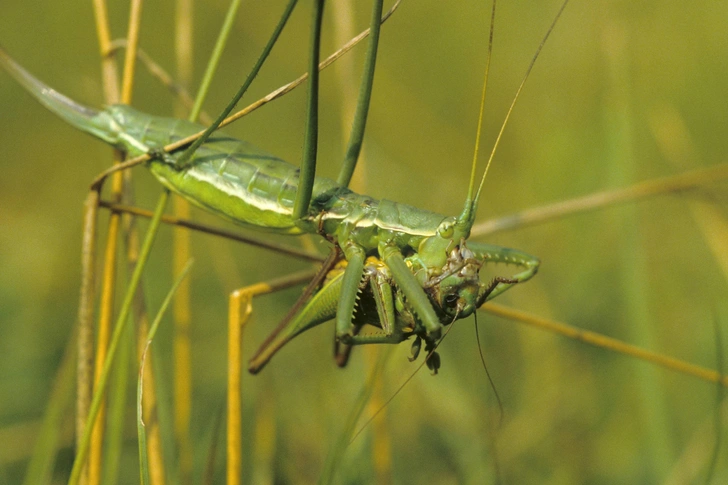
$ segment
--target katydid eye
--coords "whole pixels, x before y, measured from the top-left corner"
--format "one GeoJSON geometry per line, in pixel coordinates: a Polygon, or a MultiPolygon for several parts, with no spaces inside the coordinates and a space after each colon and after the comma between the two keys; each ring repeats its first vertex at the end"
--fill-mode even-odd
{"type": "Polygon", "coordinates": [[[450,294],[446,296],[445,295],[444,301],[446,305],[451,307],[455,305],[457,303],[458,297],[456,294],[450,294]]]}
{"type": "Polygon", "coordinates": [[[442,224],[441,224],[437,231],[439,236],[443,238],[448,239],[452,237],[454,233],[454,228],[452,224],[450,223],[444,223],[442,224]]]}

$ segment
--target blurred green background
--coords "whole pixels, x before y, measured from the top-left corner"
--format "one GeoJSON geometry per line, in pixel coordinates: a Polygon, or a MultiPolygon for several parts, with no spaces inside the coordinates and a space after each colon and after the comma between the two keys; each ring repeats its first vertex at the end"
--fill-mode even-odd
{"type": "MultiPolygon", "coordinates": [[[[503,421],[479,360],[471,321],[459,321],[441,348],[443,366],[437,378],[421,371],[387,408],[382,421],[391,450],[392,483],[496,483],[496,466],[504,483],[705,483],[717,433],[717,386],[481,313],[479,323],[486,360],[504,407],[503,421]]],[[[487,180],[479,215],[483,220],[569,198],[725,162],[728,149],[728,67],[727,4],[723,2],[573,1],[568,7],[528,81],[487,180]]],[[[727,241],[711,250],[705,238],[724,230],[727,202],[725,182],[704,190],[595,211],[490,237],[488,242],[519,248],[541,257],[543,267],[536,279],[500,297],[498,302],[594,331],[715,369],[718,349],[714,321],[728,329],[726,270],[727,241]],[[711,220],[706,207],[723,216],[711,220]]],[[[110,163],[110,149],[69,127],[44,110],[3,73],[0,77],[0,374],[0,483],[18,483],[23,475],[58,364],[77,316],[82,203],[90,180],[110,163]]],[[[489,6],[476,2],[406,1],[383,29],[362,177],[366,193],[448,214],[460,212],[468,179],[486,48],[489,6]]],[[[347,370],[337,369],[331,359],[332,325],[323,325],[289,344],[258,377],[245,376],[245,476],[249,482],[315,483],[364,382],[372,358],[358,348],[347,370]],[[270,458],[254,434],[263,427],[275,436],[270,458]]],[[[225,396],[226,296],[233,288],[285,274],[306,265],[271,253],[195,234],[193,239],[193,444],[198,479],[225,396]]],[[[101,105],[100,67],[90,2],[30,2],[2,0],[0,41],[22,65],[59,91],[91,106],[101,105]]],[[[558,1],[500,3],[485,125],[484,158],[522,76],[558,7],[558,1]]],[[[284,6],[282,0],[244,4],[206,108],[210,113],[219,110],[253,64],[284,6]]],[[[322,77],[321,173],[334,177],[344,146],[364,51],[361,47],[322,77]]],[[[228,131],[292,162],[299,161],[303,139],[304,93],[302,89],[246,117],[228,131]]],[[[305,71],[309,2],[302,3],[246,99],[254,100],[305,71]]],[[[165,68],[174,72],[172,1],[145,4],[140,45],[165,68]]],[[[194,43],[197,83],[228,5],[217,0],[196,4],[194,43]]],[[[370,427],[339,461],[339,481],[371,484],[382,479],[372,462],[370,427]]],[[[255,301],[254,323],[243,349],[249,356],[297,297],[297,290],[255,301]]],[[[149,306],[154,312],[170,285],[170,228],[163,228],[145,278],[149,306]]],[[[356,2],[348,28],[338,2],[330,2],[325,25],[324,53],[335,49],[334,23],[341,35],[362,30],[368,22],[369,2],[356,2]]],[[[133,104],[146,112],[171,115],[174,99],[140,67],[133,104]]],[[[165,322],[155,342],[163,403],[171,407],[171,321],[165,322]]],[[[379,380],[386,399],[416,367],[406,361],[409,344],[394,349],[379,380]]],[[[138,480],[131,402],[128,443],[119,484],[138,480]]],[[[150,208],[160,188],[141,168],[135,172],[139,204],[150,208]]],[[[70,465],[71,424],[69,420],[55,477],[62,484],[70,465]]],[[[118,1],[109,7],[115,38],[125,33],[127,4],[118,1]]],[[[713,470],[715,484],[728,480],[725,445],[713,470]]],[[[217,222],[197,211],[197,219],[217,222]]]]}

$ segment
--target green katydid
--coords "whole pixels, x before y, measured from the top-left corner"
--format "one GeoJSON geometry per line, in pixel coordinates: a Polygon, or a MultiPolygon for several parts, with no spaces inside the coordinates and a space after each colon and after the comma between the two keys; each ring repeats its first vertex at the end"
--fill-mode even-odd
{"type": "MultiPolygon", "coordinates": [[[[336,338],[341,344],[398,343],[415,336],[414,350],[425,340],[427,351],[433,351],[445,325],[472,314],[482,304],[536,274],[540,260],[521,251],[487,244],[466,242],[474,222],[482,186],[474,193],[475,166],[465,207],[458,217],[449,217],[407,205],[357,194],[347,188],[364,128],[364,121],[357,122],[348,161],[339,182],[313,177],[315,152],[308,148],[301,170],[244,142],[214,131],[227,111],[189,149],[163,153],[163,146],[204,130],[203,126],[185,121],[148,115],[119,104],[99,111],[76,103],[41,83],[11,59],[4,51],[0,51],[3,66],[42,104],[74,126],[121,149],[130,156],[153,155],[147,166],[162,184],[189,201],[221,217],[249,227],[286,234],[319,234],[328,239],[347,261],[344,271],[328,279],[282,333],[280,341],[261,350],[251,363],[250,372],[257,372],[283,343],[304,330],[336,317],[336,338]],[[511,276],[498,276],[487,282],[480,281],[479,270],[486,263],[516,264],[522,270],[511,276]],[[384,330],[379,334],[359,335],[359,328],[369,322],[384,330]],[[357,301],[366,288],[363,304],[372,308],[357,310],[357,301]]],[[[320,25],[314,25],[311,72],[317,72],[320,25]]],[[[310,126],[315,126],[317,87],[315,76],[310,84],[310,126]]],[[[378,36],[372,28],[373,55],[368,56],[367,73],[373,74],[378,36]]],[[[362,100],[357,120],[365,119],[369,100],[362,100]]],[[[375,6],[373,25],[379,25],[381,5],[375,6]]],[[[371,80],[362,84],[362,92],[371,92],[371,80]]]]}

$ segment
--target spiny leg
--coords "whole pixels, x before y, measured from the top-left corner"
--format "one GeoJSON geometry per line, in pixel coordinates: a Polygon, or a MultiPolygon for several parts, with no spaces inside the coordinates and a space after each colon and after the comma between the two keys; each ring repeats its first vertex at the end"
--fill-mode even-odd
{"type": "MultiPolygon", "coordinates": [[[[377,343],[398,343],[405,339],[396,321],[391,285],[384,279],[379,279],[375,276],[378,270],[373,268],[374,275],[365,273],[365,255],[363,249],[356,245],[352,244],[345,249],[347,264],[342,280],[336,315],[336,335],[341,343],[351,345],[377,343]],[[354,319],[357,302],[361,296],[362,283],[373,285],[373,299],[376,306],[380,324],[384,330],[384,334],[368,335],[356,335],[354,319]]],[[[419,297],[418,290],[422,298],[418,303],[427,302],[420,308],[412,304],[419,316],[420,309],[424,315],[420,317],[424,320],[429,316],[433,317],[429,320],[430,326],[425,322],[425,327],[435,332],[439,331],[440,326],[433,309],[422,289],[404,262],[399,252],[395,249],[395,253],[400,259],[396,270],[402,273],[396,273],[390,262],[397,257],[390,257],[389,261],[385,260],[396,283],[403,289],[402,280],[408,289],[403,291],[407,297],[414,300],[419,297]],[[409,288],[414,288],[414,296],[410,297],[409,288]],[[431,315],[427,315],[428,310],[431,315]]]]}
{"type": "Polygon", "coordinates": [[[484,264],[491,263],[497,263],[514,264],[524,269],[523,271],[509,277],[496,277],[487,284],[481,284],[477,304],[478,307],[487,301],[496,297],[516,284],[524,282],[528,280],[536,274],[540,265],[540,260],[537,258],[519,250],[483,243],[469,242],[467,246],[469,250],[473,252],[476,259],[480,261],[484,264]]]}
{"type": "Polygon", "coordinates": [[[344,367],[347,363],[353,346],[358,344],[379,343],[399,343],[404,340],[402,325],[397,319],[390,273],[388,268],[378,258],[370,257],[364,262],[363,279],[360,284],[360,291],[369,291],[365,294],[361,292],[358,298],[358,305],[353,316],[356,323],[347,339],[349,343],[342,343],[338,331],[334,336],[334,355],[335,361],[339,367],[344,367]],[[376,311],[376,321],[382,330],[382,334],[360,336],[359,332],[366,323],[372,324],[376,322],[369,321],[372,304],[376,311]],[[370,293],[372,301],[366,301],[370,293]]]}
{"type": "Polygon", "coordinates": [[[442,325],[433,308],[431,303],[420,284],[407,266],[401,254],[397,248],[392,246],[384,246],[380,251],[383,260],[390,269],[395,282],[407,298],[413,309],[426,328],[428,334],[434,341],[440,336],[442,325]]]}
{"type": "Polygon", "coordinates": [[[344,248],[344,252],[348,263],[344,272],[341,289],[341,293],[336,314],[336,333],[338,337],[343,343],[347,344],[352,343],[350,339],[353,335],[353,330],[354,326],[352,321],[360,284],[363,277],[365,254],[363,249],[352,243],[349,247],[344,248]]]}

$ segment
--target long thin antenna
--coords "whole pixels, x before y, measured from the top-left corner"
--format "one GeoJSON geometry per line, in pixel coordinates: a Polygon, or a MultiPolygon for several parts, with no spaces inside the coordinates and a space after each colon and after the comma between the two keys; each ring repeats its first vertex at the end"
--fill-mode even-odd
{"type": "MultiPolygon", "coordinates": [[[[494,33],[494,27],[496,7],[496,0],[493,0],[491,12],[491,20],[489,34],[488,48],[481,99],[478,121],[473,159],[471,169],[470,182],[467,197],[467,201],[473,201],[473,192],[475,184],[476,169],[480,143],[482,132],[482,127],[484,115],[484,110],[489,72],[490,65],[492,57],[492,52],[494,33]]],[[[486,171],[487,174],[487,166],[486,171]]]]}
{"type": "Polygon", "coordinates": [[[542,40],[528,67],[523,79],[520,84],[506,115],[493,147],[477,192],[474,200],[477,207],[480,196],[488,170],[491,164],[511,114],[525,84],[531,72],[533,67],[550,35],[568,3],[570,0],[565,0],[559,10],[542,40]]]}

